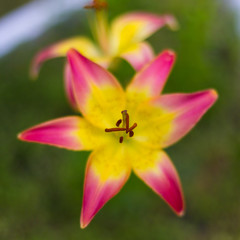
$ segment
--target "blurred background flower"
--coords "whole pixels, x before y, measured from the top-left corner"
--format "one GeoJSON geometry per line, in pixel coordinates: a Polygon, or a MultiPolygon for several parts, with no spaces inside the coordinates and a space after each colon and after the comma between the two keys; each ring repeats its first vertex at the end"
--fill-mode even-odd
{"type": "MultiPolygon", "coordinates": [[[[91,36],[82,7],[86,1],[76,0],[41,0],[35,1],[13,0],[0,2],[0,84],[1,140],[0,151],[1,155],[0,168],[0,239],[36,240],[73,239],[116,239],[160,239],[164,240],[201,239],[224,240],[240,238],[239,224],[240,220],[240,147],[239,104],[240,100],[239,35],[239,0],[186,0],[182,1],[172,0],[165,1],[151,0],[123,0],[119,1],[109,0],[110,20],[123,13],[136,10],[149,11],[157,14],[170,13],[175,15],[180,24],[180,31],[174,32],[164,29],[158,32],[149,39],[156,53],[165,48],[172,48],[178,53],[178,59],[164,92],[192,92],[200,89],[215,88],[219,93],[219,100],[198,125],[185,139],[167,150],[177,168],[184,187],[187,209],[185,218],[178,219],[165,205],[160,199],[156,196],[133,175],[118,197],[111,200],[95,218],[95,222],[83,231],[79,229],[79,216],[81,205],[84,168],[89,152],[71,152],[50,147],[19,142],[16,138],[16,133],[27,127],[44,121],[73,113],[66,100],[62,83],[64,59],[49,61],[41,71],[39,82],[30,82],[28,74],[30,62],[37,51],[53,42],[79,34],[91,36]]],[[[119,68],[114,73],[125,87],[134,72],[128,64],[122,61],[119,68]]]]}

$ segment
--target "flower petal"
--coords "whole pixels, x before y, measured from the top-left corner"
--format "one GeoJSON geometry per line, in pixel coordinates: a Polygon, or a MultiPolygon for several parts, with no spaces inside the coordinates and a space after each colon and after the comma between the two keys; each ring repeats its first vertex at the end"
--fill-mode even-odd
{"type": "Polygon", "coordinates": [[[65,68],[65,73],[64,71],[65,79],[65,85],[66,95],[70,104],[71,105],[73,109],[77,110],[77,103],[74,95],[72,83],[72,74],[71,69],[68,63],[66,63],[65,68]]]}
{"type": "Polygon", "coordinates": [[[150,62],[153,59],[154,55],[153,50],[149,44],[145,42],[141,42],[141,43],[134,44],[122,53],[121,56],[123,58],[130,63],[135,70],[138,71],[146,64],[150,62]]]}
{"type": "Polygon", "coordinates": [[[114,54],[120,53],[131,45],[139,42],[145,39],[151,35],[156,31],[165,25],[167,25],[173,29],[177,27],[177,23],[175,19],[172,15],[163,15],[161,16],[143,12],[136,12],[132,13],[126,14],[115,19],[112,23],[110,33],[110,42],[113,55],[114,54]]]}
{"type": "Polygon", "coordinates": [[[185,210],[184,201],[181,184],[176,170],[174,166],[169,158],[165,152],[163,151],[154,150],[146,148],[140,148],[131,156],[131,160],[133,165],[133,169],[137,176],[141,179],[171,207],[177,215],[182,216],[185,210]]]}
{"type": "Polygon", "coordinates": [[[144,67],[141,71],[137,73],[129,85],[127,89],[128,95],[131,99],[134,98],[136,99],[137,96],[141,96],[142,101],[148,98],[158,96],[161,92],[171,71],[172,68],[175,61],[175,53],[170,50],[166,50],[161,53],[151,62],[144,67]]]}
{"type": "Polygon", "coordinates": [[[162,147],[167,147],[172,144],[176,142],[188,133],[196,124],[211,106],[214,104],[218,97],[218,95],[216,91],[212,89],[208,90],[187,94],[169,94],[163,95],[157,99],[153,100],[151,104],[159,107],[171,114],[174,114],[174,118],[172,127],[170,132],[163,138],[162,147]]]}
{"type": "Polygon", "coordinates": [[[31,128],[24,131],[18,135],[18,138],[23,141],[32,142],[50,145],[71,150],[91,150],[95,147],[102,144],[107,138],[103,132],[103,131],[93,126],[81,117],[73,116],[65,117],[49,121],[35,126],[31,128]]]}
{"type": "Polygon", "coordinates": [[[121,86],[112,74],[100,66],[86,58],[73,49],[68,52],[68,60],[71,68],[73,79],[73,86],[75,98],[79,109],[87,119],[95,125],[104,128],[111,127],[115,125],[116,119],[121,118],[121,111],[124,110],[125,104],[125,97],[124,92],[121,86]]]}
{"type": "Polygon", "coordinates": [[[191,130],[201,118],[209,108],[213,105],[217,98],[217,94],[215,90],[207,90],[188,94],[166,94],[152,100],[140,106],[136,115],[136,121],[140,121],[141,118],[143,120],[138,125],[138,129],[135,130],[136,134],[135,139],[140,142],[143,143],[149,147],[156,148],[164,148],[169,146],[173,144],[179,140],[191,130]],[[148,115],[148,118],[144,117],[148,115]]]}
{"type": "Polygon", "coordinates": [[[91,40],[85,37],[74,37],[76,38],[71,38],[54,44],[42,50],[34,57],[31,68],[31,72],[30,73],[33,78],[36,78],[39,72],[41,66],[45,61],[50,59],[53,58],[66,56],[67,51],[72,48],[74,48],[81,52],[86,56],[92,59],[101,57],[100,56],[100,52],[95,45],[91,40]]]}
{"type": "Polygon", "coordinates": [[[124,154],[124,149],[118,146],[113,147],[111,145],[110,147],[100,148],[92,153],[89,158],[86,170],[84,189],[83,201],[81,215],[81,228],[85,228],[90,222],[97,213],[105,204],[108,201],[118,193],[121,189],[127,180],[130,174],[130,167],[125,159],[124,154]]]}

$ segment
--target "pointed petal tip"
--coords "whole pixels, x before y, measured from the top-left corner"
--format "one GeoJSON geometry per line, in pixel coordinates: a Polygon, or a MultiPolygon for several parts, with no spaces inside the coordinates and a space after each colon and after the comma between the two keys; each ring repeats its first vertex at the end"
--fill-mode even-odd
{"type": "Polygon", "coordinates": [[[185,213],[185,209],[180,210],[182,211],[176,213],[178,217],[184,217],[185,213]]]}
{"type": "Polygon", "coordinates": [[[179,198],[180,204],[178,206],[174,206],[169,203],[171,202],[169,202],[165,200],[164,200],[168,205],[173,212],[179,217],[182,218],[180,217],[184,217],[185,213],[185,201],[183,192],[182,187],[181,185],[180,187],[180,195],[181,193],[180,200],[179,198]]]}
{"type": "Polygon", "coordinates": [[[80,225],[80,227],[82,230],[86,228],[88,226],[82,225],[80,225]]]}
{"type": "Polygon", "coordinates": [[[214,89],[208,89],[202,92],[206,95],[205,96],[209,99],[210,102],[211,100],[211,105],[212,105],[217,101],[218,97],[218,92],[214,89]]]}
{"type": "Polygon", "coordinates": [[[162,91],[165,84],[170,74],[175,63],[176,57],[176,55],[174,51],[170,49],[165,49],[156,56],[152,61],[147,64],[137,73],[136,74],[132,81],[128,86],[128,90],[132,91],[133,90],[139,92],[144,91],[144,94],[148,93],[147,94],[149,99],[150,98],[158,96],[162,91]]]}
{"type": "Polygon", "coordinates": [[[18,133],[17,136],[18,141],[19,140],[23,140],[22,137],[22,133],[18,133]]]}
{"type": "Polygon", "coordinates": [[[180,193],[181,195],[179,201],[180,199],[180,206],[175,206],[171,205],[168,201],[165,200],[165,201],[169,206],[174,213],[179,217],[182,218],[180,217],[184,217],[185,213],[185,201],[183,192],[182,187],[181,185],[180,187],[180,193]]]}
{"type": "Polygon", "coordinates": [[[17,135],[17,139],[24,142],[32,142],[27,138],[25,133],[27,132],[24,131],[18,134],[17,135]]]}
{"type": "Polygon", "coordinates": [[[154,61],[161,63],[161,62],[166,64],[170,64],[172,68],[176,60],[176,52],[174,50],[170,49],[164,49],[163,51],[158,54],[158,56],[151,62],[156,62],[154,61]]]}
{"type": "Polygon", "coordinates": [[[216,101],[218,98],[218,92],[214,89],[210,89],[209,92],[216,101]]]}
{"type": "Polygon", "coordinates": [[[83,209],[81,210],[80,221],[80,227],[81,229],[85,229],[88,225],[90,223],[89,219],[88,221],[84,218],[83,213],[83,209]]]}
{"type": "Polygon", "coordinates": [[[166,23],[170,29],[174,31],[179,30],[180,27],[178,22],[174,16],[169,14],[167,14],[166,16],[165,14],[166,23]]]}
{"type": "Polygon", "coordinates": [[[17,134],[17,139],[21,141],[28,141],[28,140],[26,136],[26,132],[28,131],[24,131],[17,134]]]}
{"type": "Polygon", "coordinates": [[[174,50],[170,49],[165,49],[161,54],[161,55],[164,54],[166,55],[166,60],[169,60],[170,61],[175,59],[176,58],[176,54],[174,50]]]}
{"type": "Polygon", "coordinates": [[[84,222],[82,219],[82,217],[80,223],[80,228],[83,229],[84,229],[88,226],[90,222],[84,222]]]}

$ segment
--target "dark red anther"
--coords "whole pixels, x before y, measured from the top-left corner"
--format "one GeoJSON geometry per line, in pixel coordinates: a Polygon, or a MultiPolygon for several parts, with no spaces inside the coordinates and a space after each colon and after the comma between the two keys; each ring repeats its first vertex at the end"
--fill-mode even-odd
{"type": "Polygon", "coordinates": [[[123,120],[119,119],[116,124],[117,127],[119,127],[122,122],[122,121],[123,120]]]}
{"type": "Polygon", "coordinates": [[[122,135],[119,140],[120,143],[122,143],[124,138],[123,137],[122,135]]]}
{"type": "Polygon", "coordinates": [[[134,132],[132,131],[129,132],[129,137],[133,137],[134,136],[134,132]]]}

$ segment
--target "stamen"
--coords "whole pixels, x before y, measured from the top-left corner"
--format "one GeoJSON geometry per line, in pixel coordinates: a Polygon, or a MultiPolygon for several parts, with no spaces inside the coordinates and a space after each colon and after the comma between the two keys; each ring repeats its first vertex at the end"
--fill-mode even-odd
{"type": "Polygon", "coordinates": [[[133,137],[134,136],[134,132],[132,131],[129,132],[129,137],[133,137]]]}
{"type": "Polygon", "coordinates": [[[135,128],[137,127],[137,123],[134,123],[133,126],[128,129],[127,129],[126,133],[130,132],[135,128]]]}
{"type": "MultiPolygon", "coordinates": [[[[134,134],[133,130],[137,127],[137,123],[134,123],[129,129],[129,116],[127,112],[127,110],[125,110],[121,112],[122,114],[122,119],[119,119],[116,123],[117,128],[107,128],[106,127],[105,132],[112,132],[125,131],[127,135],[129,132],[129,137],[133,137],[134,135],[134,134]],[[123,127],[119,127],[121,123],[123,127]]],[[[119,142],[122,143],[124,138],[123,137],[122,135],[119,139],[119,142]]]]}
{"type": "Polygon", "coordinates": [[[123,141],[123,136],[121,136],[119,140],[120,143],[124,142],[123,141]]]}
{"type": "Polygon", "coordinates": [[[122,121],[123,120],[119,119],[116,124],[117,127],[119,127],[122,122],[122,121]]]}
{"type": "Polygon", "coordinates": [[[105,132],[109,132],[120,131],[124,131],[127,129],[125,128],[108,128],[110,129],[106,128],[105,131],[105,132]]]}

